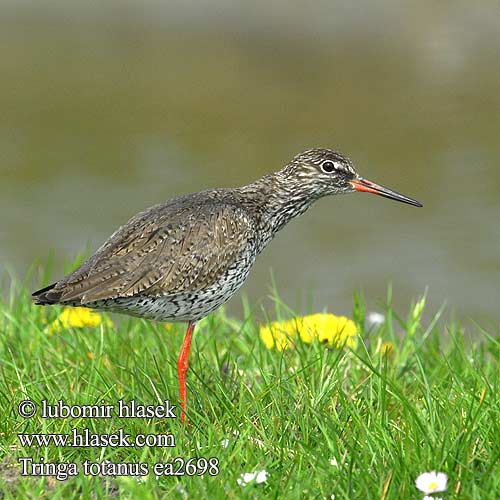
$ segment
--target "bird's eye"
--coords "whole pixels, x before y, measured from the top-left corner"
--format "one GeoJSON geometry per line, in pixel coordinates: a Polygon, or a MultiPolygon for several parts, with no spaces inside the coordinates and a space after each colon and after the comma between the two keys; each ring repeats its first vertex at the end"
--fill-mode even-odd
{"type": "Polygon", "coordinates": [[[326,173],[330,173],[334,171],[336,167],[335,166],[334,162],[330,161],[324,161],[321,165],[321,167],[322,171],[326,173]]]}

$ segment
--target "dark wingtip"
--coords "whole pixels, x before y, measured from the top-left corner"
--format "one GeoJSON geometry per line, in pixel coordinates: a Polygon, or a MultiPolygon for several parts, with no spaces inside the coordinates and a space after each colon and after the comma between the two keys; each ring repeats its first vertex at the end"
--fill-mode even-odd
{"type": "Polygon", "coordinates": [[[61,296],[61,292],[57,292],[53,291],[53,289],[57,283],[53,283],[53,284],[32,293],[32,299],[36,305],[46,305],[57,304],[61,296]]]}

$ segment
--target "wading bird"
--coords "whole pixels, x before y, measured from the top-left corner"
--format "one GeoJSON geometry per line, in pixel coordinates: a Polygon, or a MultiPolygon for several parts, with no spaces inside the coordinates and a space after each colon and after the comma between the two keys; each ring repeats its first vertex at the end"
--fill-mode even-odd
{"type": "Polygon", "coordinates": [[[309,149],[296,156],[279,171],[265,176],[248,185],[237,188],[213,189],[175,198],[150,208],[136,215],[120,228],[85,262],[69,275],[49,286],[33,293],[34,303],[42,305],[60,304],[123,313],[157,321],[189,322],[178,360],[178,372],[183,423],[187,406],[186,377],[191,340],[196,323],[230,299],[245,281],[257,257],[280,229],[295,217],[303,213],[320,197],[359,191],[371,193],[419,207],[423,206],[417,201],[360,177],[348,158],[331,149],[309,149]]]}

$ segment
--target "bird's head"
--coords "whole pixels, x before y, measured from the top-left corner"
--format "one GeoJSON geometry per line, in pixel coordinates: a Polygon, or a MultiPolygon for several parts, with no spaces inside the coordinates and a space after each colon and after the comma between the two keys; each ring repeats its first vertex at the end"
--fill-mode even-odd
{"type": "Polygon", "coordinates": [[[420,207],[423,206],[420,202],[362,178],[356,171],[351,160],[339,153],[330,149],[318,148],[305,151],[294,157],[292,161],[280,172],[285,176],[312,195],[319,197],[335,194],[351,193],[357,191],[372,193],[401,202],[420,207]]]}

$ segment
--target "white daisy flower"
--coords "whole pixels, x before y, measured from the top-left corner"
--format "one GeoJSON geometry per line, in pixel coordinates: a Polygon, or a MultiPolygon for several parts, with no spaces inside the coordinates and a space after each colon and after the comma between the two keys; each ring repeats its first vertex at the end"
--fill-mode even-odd
{"type": "Polygon", "coordinates": [[[442,497],[434,497],[426,495],[426,496],[423,497],[423,500],[443,500],[442,497]]]}
{"type": "Polygon", "coordinates": [[[332,458],[330,461],[330,465],[335,466],[333,467],[338,467],[338,463],[336,459],[337,458],[332,458]]]}
{"type": "Polygon", "coordinates": [[[385,320],[385,316],[383,314],[376,312],[370,312],[366,317],[367,328],[371,328],[377,326],[379,326],[383,324],[385,320]]]}
{"type": "Polygon", "coordinates": [[[448,478],[446,474],[441,472],[437,473],[435,471],[431,471],[422,474],[418,476],[415,482],[416,487],[421,491],[427,494],[445,491],[447,488],[447,482],[448,478]]]}
{"type": "Polygon", "coordinates": [[[267,477],[268,475],[267,471],[263,470],[259,472],[258,472],[255,479],[257,484],[259,484],[263,483],[267,481],[267,477]]]}
{"type": "Polygon", "coordinates": [[[256,484],[260,484],[267,481],[268,474],[266,470],[262,470],[257,472],[251,473],[245,473],[241,474],[239,478],[237,479],[237,483],[241,486],[246,486],[247,484],[255,481],[256,484]]]}

